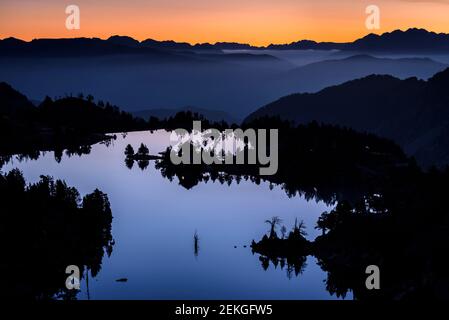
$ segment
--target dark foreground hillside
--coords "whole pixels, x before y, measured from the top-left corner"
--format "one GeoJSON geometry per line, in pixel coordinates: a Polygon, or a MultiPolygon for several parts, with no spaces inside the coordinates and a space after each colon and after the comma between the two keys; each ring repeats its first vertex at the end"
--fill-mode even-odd
{"type": "Polygon", "coordinates": [[[107,139],[106,133],[144,129],[145,121],[135,118],[130,114],[121,111],[115,106],[101,102],[95,103],[92,96],[67,97],[55,100],[47,97],[37,108],[24,96],[5,83],[0,83],[0,154],[6,154],[19,153],[39,149],[43,150],[58,147],[67,147],[93,143],[107,139]]]}

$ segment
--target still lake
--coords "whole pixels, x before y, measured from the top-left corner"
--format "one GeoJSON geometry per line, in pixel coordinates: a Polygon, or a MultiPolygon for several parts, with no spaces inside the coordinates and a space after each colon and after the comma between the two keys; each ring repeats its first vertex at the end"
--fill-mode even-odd
{"type": "MultiPolygon", "coordinates": [[[[319,299],[338,299],[327,291],[325,281],[327,274],[323,272],[314,257],[309,256],[303,273],[289,278],[285,269],[270,264],[269,269],[264,270],[257,254],[253,255],[249,246],[253,239],[258,240],[269,231],[269,226],[263,222],[273,216],[279,216],[289,231],[297,218],[305,222],[309,240],[313,240],[320,232],[313,228],[320,214],[333,208],[320,201],[307,200],[300,196],[289,198],[279,185],[270,190],[269,182],[258,184],[243,180],[238,184],[234,181],[230,186],[216,182],[200,183],[189,190],[180,185],[176,177],[172,182],[165,178],[154,167],[154,161],[143,171],[135,164],[131,170],[126,167],[124,151],[127,144],[131,144],[136,151],[142,141],[148,146],[152,155],[162,151],[169,145],[170,133],[163,131],[150,132],[146,131],[121,134],[108,146],[100,143],[93,145],[90,154],[69,157],[65,154],[59,164],[55,159],[53,152],[45,152],[36,160],[19,160],[15,157],[1,168],[4,173],[14,168],[20,169],[28,182],[37,182],[40,175],[49,175],[66,181],[68,185],[76,187],[82,195],[92,192],[96,188],[108,194],[113,214],[112,233],[115,243],[111,257],[104,256],[100,273],[89,281],[89,297],[87,293],[86,283],[82,282],[78,299],[319,299]],[[195,255],[193,238],[196,231],[199,237],[199,253],[195,255]],[[127,282],[116,282],[121,278],[128,278],[127,282]]],[[[351,292],[345,298],[352,299],[351,292]]]]}

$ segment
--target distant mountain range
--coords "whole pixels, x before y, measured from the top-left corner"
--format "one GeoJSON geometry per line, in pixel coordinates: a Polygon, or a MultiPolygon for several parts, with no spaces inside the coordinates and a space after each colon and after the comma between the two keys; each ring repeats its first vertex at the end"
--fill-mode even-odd
{"type": "Polygon", "coordinates": [[[410,58],[382,58],[348,52],[350,56],[330,54],[330,59],[312,63],[298,67],[286,60],[265,54],[254,54],[237,52],[232,54],[194,53],[168,53],[160,56],[130,55],[88,56],[54,59],[0,57],[0,80],[11,84],[29,97],[41,101],[47,95],[55,97],[81,93],[90,94],[99,99],[108,101],[121,106],[127,111],[141,111],[143,106],[162,107],[168,106],[177,110],[186,106],[204,106],[209,110],[223,110],[239,121],[259,107],[288,94],[302,92],[316,92],[330,86],[374,74],[387,74],[403,79],[414,76],[421,79],[426,79],[438,72],[446,69],[449,65],[427,58],[414,57],[410,58]],[[61,75],[66,80],[61,82],[61,75]]]}
{"type": "Polygon", "coordinates": [[[449,52],[449,34],[430,32],[424,29],[411,28],[405,31],[397,30],[379,35],[372,33],[364,37],[353,42],[344,43],[324,42],[318,42],[307,40],[303,40],[289,44],[273,45],[269,45],[267,49],[289,50],[293,49],[300,50],[338,50],[364,52],[381,52],[402,53],[406,52],[421,53],[444,52],[449,52]]]}
{"type": "Polygon", "coordinates": [[[169,51],[176,51],[220,53],[224,50],[251,50],[266,49],[289,50],[337,50],[363,52],[379,52],[402,53],[407,52],[422,53],[449,52],[449,34],[430,32],[424,29],[411,28],[405,31],[397,30],[379,35],[370,34],[353,42],[344,43],[326,42],[317,42],[309,40],[302,40],[288,44],[273,44],[263,47],[252,46],[248,44],[230,42],[204,43],[193,45],[185,42],[165,41],[160,41],[149,39],[140,42],[130,37],[124,36],[113,36],[105,40],[97,38],[51,39],[36,39],[28,42],[13,38],[0,39],[0,55],[6,56],[51,55],[61,55],[66,56],[118,54],[136,54],[136,53],[157,55],[169,51]]]}
{"type": "Polygon", "coordinates": [[[432,60],[428,58],[379,58],[364,54],[356,55],[341,59],[326,60],[295,68],[284,73],[279,77],[275,83],[286,88],[292,88],[292,84],[301,85],[301,92],[314,92],[320,89],[333,85],[374,74],[391,75],[403,79],[411,77],[416,77],[422,79],[428,79],[436,73],[447,68],[449,65],[432,60]]]}
{"type": "Polygon", "coordinates": [[[449,68],[435,75],[427,81],[411,78],[403,80],[390,76],[382,75],[373,75],[360,79],[350,81],[340,85],[329,87],[316,93],[295,94],[284,97],[261,108],[247,117],[246,121],[267,116],[277,116],[299,123],[306,123],[315,121],[349,127],[359,131],[368,131],[395,140],[411,155],[415,156],[420,163],[424,165],[434,164],[441,165],[449,164],[449,68]]]}

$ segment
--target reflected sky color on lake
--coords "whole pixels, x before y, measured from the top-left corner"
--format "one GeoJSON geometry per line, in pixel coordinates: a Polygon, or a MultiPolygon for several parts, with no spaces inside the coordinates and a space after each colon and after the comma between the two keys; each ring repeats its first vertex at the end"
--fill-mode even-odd
{"type": "MultiPolygon", "coordinates": [[[[102,269],[97,277],[89,280],[90,299],[336,299],[325,290],[326,273],[321,270],[314,257],[308,257],[306,270],[297,277],[287,278],[286,270],[277,269],[271,264],[267,271],[263,270],[257,254],[253,255],[249,246],[253,239],[259,240],[270,228],[264,221],[276,215],[282,218],[287,229],[293,227],[296,218],[305,220],[309,240],[314,239],[320,232],[314,228],[318,215],[331,208],[322,202],[307,201],[300,197],[289,198],[279,186],[270,191],[268,183],[255,184],[249,181],[233,182],[230,186],[216,182],[201,183],[190,190],[183,188],[176,179],[171,182],[154,169],[154,161],[143,172],[136,164],[130,171],[125,165],[124,149],[129,142],[136,151],[141,142],[147,144],[152,155],[164,150],[170,141],[170,134],[161,130],[151,134],[147,132],[133,132],[124,137],[120,134],[109,148],[103,144],[94,145],[90,154],[70,157],[64,156],[59,164],[55,161],[53,152],[47,152],[36,161],[26,160],[22,162],[14,159],[2,168],[3,173],[15,168],[22,170],[28,182],[36,182],[41,174],[49,175],[66,181],[68,185],[76,187],[83,196],[97,188],[108,194],[114,218],[112,229],[115,245],[111,257],[103,259],[102,269]],[[199,254],[195,258],[193,237],[197,230],[199,237],[199,254]],[[127,278],[128,282],[115,282],[120,278],[127,278]]],[[[83,282],[79,299],[87,299],[85,282],[83,282]]]]}

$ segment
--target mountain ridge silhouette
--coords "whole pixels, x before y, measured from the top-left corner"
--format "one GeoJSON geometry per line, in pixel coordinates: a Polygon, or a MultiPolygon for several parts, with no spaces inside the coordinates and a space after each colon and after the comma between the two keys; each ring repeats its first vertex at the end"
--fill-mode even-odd
{"type": "Polygon", "coordinates": [[[318,42],[306,39],[284,44],[272,44],[265,46],[255,46],[244,43],[231,42],[201,43],[192,44],[185,42],[178,42],[171,40],[155,40],[150,38],[140,41],[127,36],[114,35],[105,40],[97,38],[85,38],[35,39],[29,42],[11,37],[0,40],[0,55],[26,54],[42,54],[51,50],[58,50],[61,54],[66,53],[70,50],[75,50],[74,54],[80,54],[80,46],[90,50],[92,54],[149,53],[155,54],[153,50],[174,51],[205,51],[220,52],[224,50],[276,49],[281,50],[335,50],[369,52],[449,52],[449,34],[443,33],[437,33],[419,28],[410,28],[404,31],[398,29],[390,32],[386,32],[379,35],[372,33],[351,42],[318,42]],[[55,45],[60,43],[66,50],[55,45]]]}

